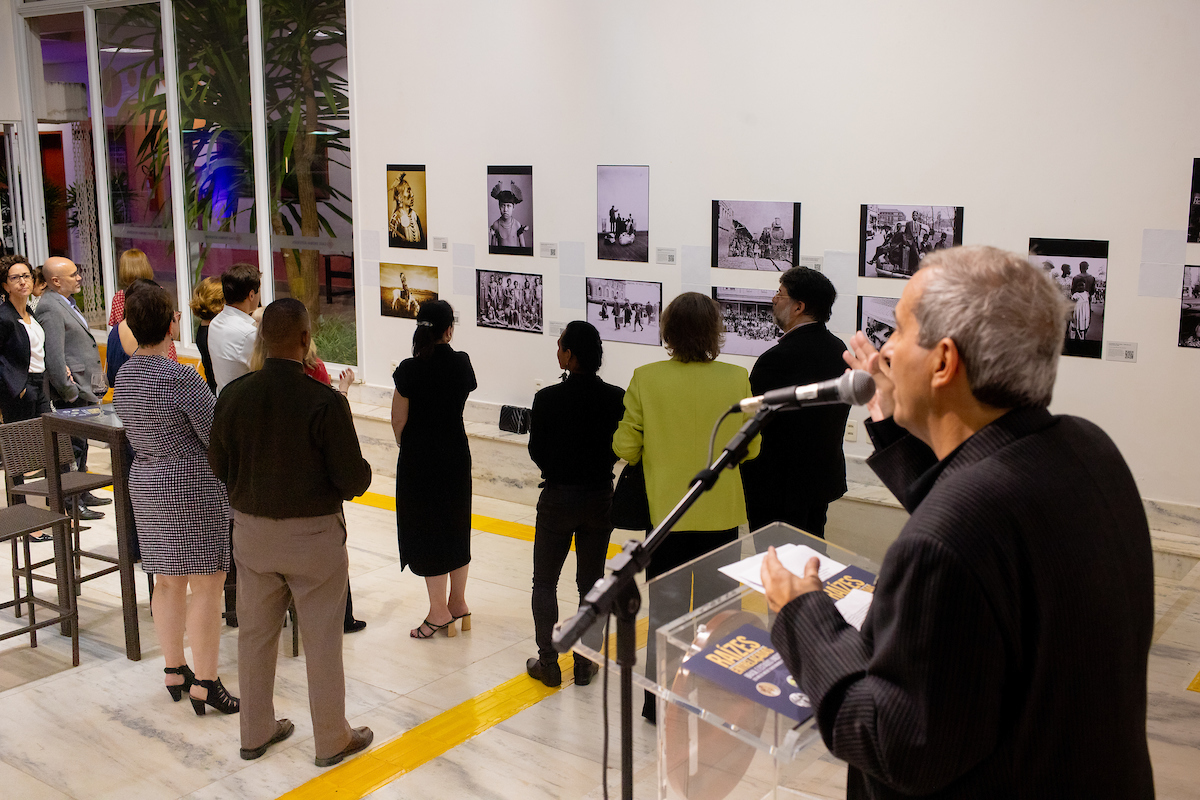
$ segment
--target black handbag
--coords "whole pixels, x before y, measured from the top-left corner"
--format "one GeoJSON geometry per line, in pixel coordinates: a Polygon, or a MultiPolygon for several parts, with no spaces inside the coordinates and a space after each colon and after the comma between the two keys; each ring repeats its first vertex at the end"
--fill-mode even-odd
{"type": "Polygon", "coordinates": [[[530,428],[531,410],[527,408],[503,405],[500,414],[499,426],[502,431],[519,434],[527,434],[530,428]]]}
{"type": "Polygon", "coordinates": [[[635,464],[627,465],[618,478],[613,496],[611,510],[611,521],[615,528],[646,531],[653,527],[651,523],[643,462],[639,461],[635,464]]]}

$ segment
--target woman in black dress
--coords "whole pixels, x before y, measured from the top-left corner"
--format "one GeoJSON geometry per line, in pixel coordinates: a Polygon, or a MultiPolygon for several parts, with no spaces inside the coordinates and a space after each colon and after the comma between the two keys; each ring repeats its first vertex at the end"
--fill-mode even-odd
{"type": "Polygon", "coordinates": [[[457,635],[454,623],[461,618],[463,631],[470,630],[470,612],[464,596],[470,557],[471,497],[471,458],[463,421],[463,411],[468,394],[478,386],[468,355],[448,346],[453,334],[453,308],[440,300],[422,303],[417,315],[417,326],[413,341],[413,357],[402,362],[394,373],[395,390],[391,415],[392,425],[400,451],[397,468],[397,522],[401,566],[426,579],[430,606],[424,621],[409,633],[413,638],[426,639],[440,631],[449,636],[457,635]]]}

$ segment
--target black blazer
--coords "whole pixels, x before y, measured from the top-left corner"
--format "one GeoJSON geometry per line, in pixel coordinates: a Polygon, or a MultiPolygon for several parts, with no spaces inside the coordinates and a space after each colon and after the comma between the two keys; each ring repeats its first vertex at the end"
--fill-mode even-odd
{"type": "Polygon", "coordinates": [[[0,306],[0,392],[6,400],[15,399],[24,389],[27,383],[31,353],[31,346],[29,336],[15,308],[6,299],[0,306]]]}
{"type": "MultiPolygon", "coordinates": [[[[793,518],[790,509],[794,506],[831,502],[846,493],[846,471],[842,442],[850,407],[841,404],[778,412],[763,432],[761,451],[758,458],[741,465],[751,527],[755,528],[772,520],[793,518]]],[[[751,388],[755,395],[786,386],[810,384],[839,376],[848,368],[841,354],[847,349],[844,342],[821,323],[812,323],[786,333],[779,342],[759,357],[750,374],[751,388]]]]}
{"type": "Polygon", "coordinates": [[[871,607],[859,633],[845,623],[825,593],[803,594],[781,609],[771,637],[802,690],[811,697],[823,738],[835,755],[849,762],[848,798],[896,798],[916,795],[942,798],[1093,797],[1150,798],[1154,791],[1146,734],[1147,662],[1154,622],[1154,582],[1148,525],[1134,479],[1117,448],[1104,432],[1084,419],[1017,408],[977,433],[939,463],[927,447],[890,421],[869,427],[878,450],[868,461],[912,513],[882,564],[871,607]]]}

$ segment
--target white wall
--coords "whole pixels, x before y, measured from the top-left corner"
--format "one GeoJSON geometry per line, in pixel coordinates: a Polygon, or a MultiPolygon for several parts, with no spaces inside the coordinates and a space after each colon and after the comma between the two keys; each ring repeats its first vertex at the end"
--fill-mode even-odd
{"type": "MultiPolygon", "coordinates": [[[[650,164],[650,248],[709,245],[712,199],[802,201],[801,254],[856,249],[861,202],[965,205],[964,241],[1025,251],[1030,236],[1110,240],[1105,338],[1139,342],[1138,364],[1063,358],[1053,411],[1088,416],[1115,437],[1148,498],[1200,505],[1195,465],[1200,436],[1191,420],[1200,390],[1200,352],[1176,347],[1179,300],[1137,295],[1143,229],[1185,229],[1192,158],[1200,155],[1200,108],[1195,89],[1195,31],[1200,30],[1200,5],[1190,0],[974,3],[798,0],[729,2],[611,0],[600,6],[547,0],[398,4],[384,0],[356,0],[351,6],[356,241],[365,327],[364,376],[368,384],[389,386],[391,363],[407,356],[414,323],[380,317],[376,303],[378,272],[370,243],[379,241],[380,260],[441,267],[441,292],[463,316],[454,344],[472,355],[480,383],[475,399],[528,404],[535,379],[555,375],[554,338],[475,328],[473,292],[455,293],[451,255],[386,248],[385,169],[388,163],[427,164],[429,235],[475,246],[475,267],[545,273],[546,321],[582,318],[582,311],[560,309],[557,260],[487,255],[486,168],[489,164],[533,164],[538,240],[585,242],[587,275],[662,280],[665,302],[681,290],[680,268],[595,261],[595,165],[650,164]]],[[[604,378],[623,386],[636,366],[666,356],[659,348],[607,343],[604,378]]],[[[720,285],[775,287],[775,274],[720,270],[710,280],[720,285]]],[[[899,295],[903,282],[858,278],[858,294],[899,295]]],[[[1188,263],[1200,263],[1200,246],[1189,244],[1188,263]]],[[[869,453],[862,440],[847,452],[869,453]]]]}
{"type": "Polygon", "coordinates": [[[21,118],[13,34],[13,0],[0,0],[0,121],[12,122],[21,118]]]}

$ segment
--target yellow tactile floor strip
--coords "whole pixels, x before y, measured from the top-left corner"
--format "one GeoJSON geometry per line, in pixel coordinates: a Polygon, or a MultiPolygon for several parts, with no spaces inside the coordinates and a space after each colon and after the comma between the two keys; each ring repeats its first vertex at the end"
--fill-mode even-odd
{"type": "Polygon", "coordinates": [[[1192,680],[1187,687],[1187,689],[1193,691],[1200,692],[1200,673],[1198,673],[1192,680]]]}

